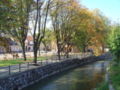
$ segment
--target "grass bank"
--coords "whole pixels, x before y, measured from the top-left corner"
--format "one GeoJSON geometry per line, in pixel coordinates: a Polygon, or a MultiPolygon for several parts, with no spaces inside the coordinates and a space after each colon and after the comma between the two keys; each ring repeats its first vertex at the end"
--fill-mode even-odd
{"type": "Polygon", "coordinates": [[[120,90],[120,65],[111,65],[110,70],[110,78],[114,88],[116,89],[114,90],[120,90]]]}
{"type": "Polygon", "coordinates": [[[109,90],[109,88],[108,83],[104,81],[104,82],[101,83],[96,90],[109,90]]]}
{"type": "MultiPolygon", "coordinates": [[[[33,60],[33,58],[28,58],[25,62],[23,59],[19,59],[9,60],[1,60],[0,63],[0,67],[12,65],[24,63],[28,62],[32,62],[33,60]]],[[[38,61],[45,60],[50,57],[46,57],[42,56],[40,57],[38,57],[38,61]]]]}

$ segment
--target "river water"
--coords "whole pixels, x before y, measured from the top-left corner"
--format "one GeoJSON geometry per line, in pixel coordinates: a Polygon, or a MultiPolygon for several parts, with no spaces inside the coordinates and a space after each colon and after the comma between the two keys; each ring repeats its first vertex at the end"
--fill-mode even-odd
{"type": "Polygon", "coordinates": [[[105,79],[106,68],[108,63],[108,61],[100,61],[89,65],[87,65],[80,67],[67,71],[64,72],[60,74],[58,74],[43,80],[38,83],[24,89],[22,90],[95,90],[95,89],[100,83],[101,82],[105,79]]]}

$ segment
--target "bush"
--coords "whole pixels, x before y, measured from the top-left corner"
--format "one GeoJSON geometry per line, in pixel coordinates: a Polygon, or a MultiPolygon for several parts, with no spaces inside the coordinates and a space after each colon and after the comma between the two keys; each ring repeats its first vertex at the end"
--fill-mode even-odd
{"type": "Polygon", "coordinates": [[[120,53],[119,55],[120,51],[120,26],[115,26],[117,27],[114,27],[112,31],[111,31],[109,35],[108,42],[110,50],[115,57],[115,60],[114,61],[118,63],[120,62],[120,53]]]}
{"type": "Polygon", "coordinates": [[[108,83],[106,82],[104,82],[100,84],[99,88],[95,89],[98,90],[109,90],[108,83]]]}
{"type": "Polygon", "coordinates": [[[116,90],[120,90],[120,66],[118,64],[117,66],[113,65],[112,65],[110,69],[110,78],[115,89],[116,90]]]}

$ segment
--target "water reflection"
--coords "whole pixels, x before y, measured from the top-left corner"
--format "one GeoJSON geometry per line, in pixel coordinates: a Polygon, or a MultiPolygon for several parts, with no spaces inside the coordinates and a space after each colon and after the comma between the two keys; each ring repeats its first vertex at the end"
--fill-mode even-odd
{"type": "Polygon", "coordinates": [[[104,78],[104,76],[106,68],[107,62],[96,62],[96,63],[89,65],[85,65],[87,66],[77,68],[63,73],[58,75],[56,75],[54,76],[41,81],[41,82],[38,83],[29,87],[24,89],[25,90],[93,90],[93,88],[95,88],[104,78]]]}

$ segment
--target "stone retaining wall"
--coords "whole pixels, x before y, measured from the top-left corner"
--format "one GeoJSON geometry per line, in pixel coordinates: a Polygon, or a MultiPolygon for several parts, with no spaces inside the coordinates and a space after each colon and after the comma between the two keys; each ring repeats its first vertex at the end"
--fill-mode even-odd
{"type": "Polygon", "coordinates": [[[85,64],[86,64],[97,61],[97,60],[101,60],[100,59],[99,57],[87,57],[89,58],[80,59],[76,59],[78,58],[74,59],[68,60],[61,62],[50,64],[42,67],[38,67],[38,68],[26,71],[13,75],[10,76],[2,79],[0,79],[0,90],[20,90],[39,81],[45,78],[56,74],[66,70],[71,69],[76,67],[81,66],[85,64]]]}

